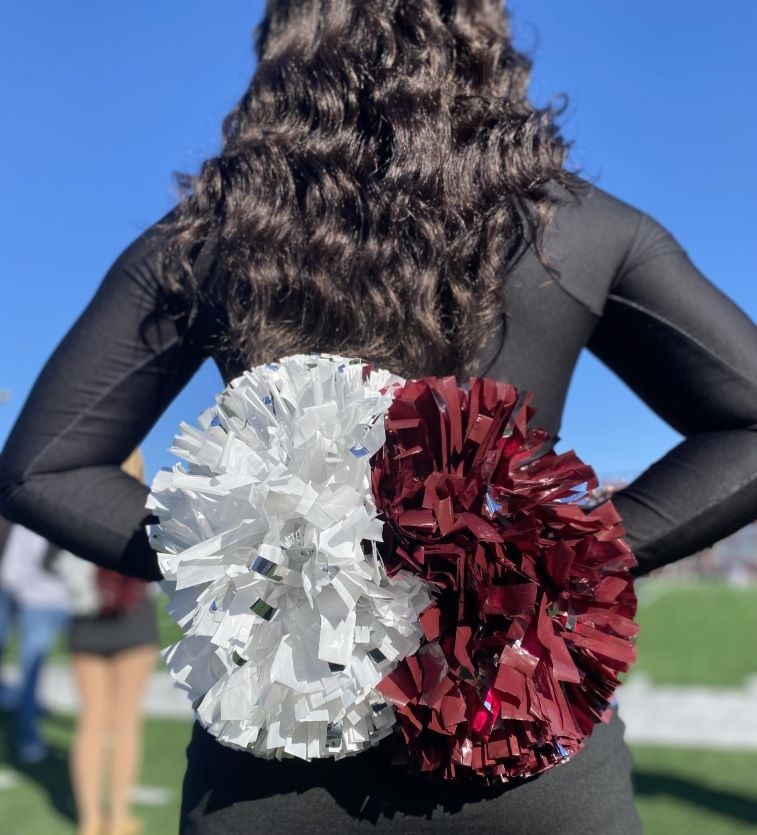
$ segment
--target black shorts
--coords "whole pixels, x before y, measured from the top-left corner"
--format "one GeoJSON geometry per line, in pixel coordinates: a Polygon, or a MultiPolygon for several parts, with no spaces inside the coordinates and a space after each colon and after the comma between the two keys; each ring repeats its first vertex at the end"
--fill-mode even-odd
{"type": "Polygon", "coordinates": [[[86,617],[73,617],[69,631],[68,644],[70,652],[102,655],[107,656],[145,644],[158,645],[158,626],[156,606],[153,598],[146,594],[143,601],[131,611],[120,615],[105,617],[100,616],[86,617]]]}
{"type": "Polygon", "coordinates": [[[456,835],[475,833],[498,835],[641,835],[642,827],[633,802],[631,755],[623,740],[624,725],[615,712],[610,723],[597,727],[582,751],[571,760],[517,786],[508,785],[486,790],[467,789],[444,783],[429,785],[388,763],[388,739],[369,751],[338,761],[303,762],[299,760],[269,761],[221,745],[196,722],[187,752],[188,767],[184,779],[180,835],[299,835],[341,835],[374,833],[456,835]]]}

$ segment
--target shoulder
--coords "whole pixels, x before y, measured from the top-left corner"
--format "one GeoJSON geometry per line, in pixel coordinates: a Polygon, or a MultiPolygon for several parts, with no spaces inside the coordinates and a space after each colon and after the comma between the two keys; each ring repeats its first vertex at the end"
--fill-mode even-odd
{"type": "Polygon", "coordinates": [[[147,225],[140,231],[133,233],[128,243],[115,253],[92,301],[101,304],[111,298],[119,298],[128,302],[133,308],[143,311],[154,311],[160,307],[166,285],[163,263],[163,255],[167,242],[167,238],[165,225],[175,210],[172,210],[156,221],[147,225]]]}
{"type": "Polygon", "coordinates": [[[554,277],[566,291],[597,315],[601,315],[607,294],[618,276],[656,225],[646,213],[619,197],[582,178],[575,178],[570,190],[559,184],[550,185],[549,192],[555,203],[554,213],[544,233],[543,250],[546,262],[556,269],[554,277]]]}
{"type": "MultiPolygon", "coordinates": [[[[179,212],[179,205],[172,208],[155,221],[145,226],[117,255],[110,268],[143,283],[145,287],[153,289],[168,285],[175,276],[166,272],[166,261],[164,257],[176,232],[176,222],[179,212]]],[[[217,242],[215,237],[209,237],[192,245],[190,253],[188,257],[196,283],[201,286],[214,266],[217,242]]]]}
{"type": "Polygon", "coordinates": [[[131,308],[158,320],[166,316],[172,318],[186,335],[212,341],[212,337],[222,326],[219,310],[211,302],[207,292],[215,269],[217,252],[215,239],[206,239],[193,246],[188,260],[192,271],[192,281],[166,259],[175,232],[173,224],[178,212],[178,206],[174,206],[159,219],[148,225],[117,254],[106,274],[95,298],[103,299],[115,295],[124,300],[128,299],[131,308]]]}
{"type": "Polygon", "coordinates": [[[646,215],[643,211],[617,196],[582,178],[576,178],[574,187],[570,190],[558,184],[550,186],[550,195],[556,200],[556,208],[550,233],[553,246],[579,250],[583,247],[602,245],[607,254],[621,254],[630,247],[646,215]]]}

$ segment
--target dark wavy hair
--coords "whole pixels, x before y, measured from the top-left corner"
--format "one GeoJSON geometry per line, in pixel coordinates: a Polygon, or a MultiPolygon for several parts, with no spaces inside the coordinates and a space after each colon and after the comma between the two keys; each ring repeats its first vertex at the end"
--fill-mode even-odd
{"type": "Polygon", "coordinates": [[[235,367],[246,367],[292,353],[315,350],[362,356],[404,375],[469,373],[486,338],[502,329],[504,278],[523,242],[537,243],[555,204],[553,181],[570,187],[573,176],[564,167],[568,146],[557,130],[554,108],[537,109],[527,100],[530,60],[513,47],[503,0],[268,0],[265,15],[253,34],[258,61],[247,92],[224,120],[221,153],[205,161],[198,176],[178,175],[182,197],[168,224],[169,239],[163,255],[169,289],[196,307],[201,295],[211,296],[225,311],[222,351],[235,367]],[[211,238],[215,256],[214,276],[200,287],[192,273],[193,253],[211,238]]]}

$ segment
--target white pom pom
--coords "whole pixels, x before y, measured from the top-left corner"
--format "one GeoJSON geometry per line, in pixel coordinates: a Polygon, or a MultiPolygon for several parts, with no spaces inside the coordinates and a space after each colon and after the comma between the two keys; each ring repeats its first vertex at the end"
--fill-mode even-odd
{"type": "Polygon", "coordinates": [[[388,578],[375,549],[383,534],[371,491],[369,459],[385,441],[383,416],[402,380],[382,370],[365,372],[362,361],[329,355],[297,355],[253,369],[231,382],[199,420],[199,429],[183,424],[172,451],[188,462],[157,474],[147,505],[161,521],[149,529],[171,601],[168,610],[184,632],[184,638],[163,652],[176,684],[186,690],[204,727],[225,744],[267,757],[338,758],[368,748],[388,733],[396,720],[375,686],[405,657],[418,650],[422,634],[418,619],[431,600],[429,585],[407,572],[388,578]]]}

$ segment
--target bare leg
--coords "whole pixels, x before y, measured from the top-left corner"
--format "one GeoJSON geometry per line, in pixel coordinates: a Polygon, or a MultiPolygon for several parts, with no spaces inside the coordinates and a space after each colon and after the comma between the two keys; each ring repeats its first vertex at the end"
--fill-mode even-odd
{"type": "Polygon", "coordinates": [[[141,756],[142,730],[141,702],[149,675],[154,667],[158,648],[149,644],[120,652],[113,656],[113,673],[111,681],[113,706],[113,742],[110,775],[110,813],[109,832],[113,835],[121,835],[141,831],[138,825],[130,815],[130,796],[138,773],[141,756]]]}
{"type": "Polygon", "coordinates": [[[99,832],[102,823],[101,790],[104,759],[104,738],[107,733],[109,723],[108,692],[110,661],[106,658],[94,654],[74,653],[72,657],[72,665],[81,701],[80,710],[70,755],[71,778],[78,814],[78,832],[82,835],[94,835],[99,832]]]}

